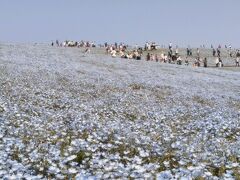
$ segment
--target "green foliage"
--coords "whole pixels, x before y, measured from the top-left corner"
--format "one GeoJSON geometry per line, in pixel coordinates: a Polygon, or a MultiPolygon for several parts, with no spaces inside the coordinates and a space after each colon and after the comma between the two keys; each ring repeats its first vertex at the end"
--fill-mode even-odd
{"type": "Polygon", "coordinates": [[[83,150],[80,150],[76,155],[77,157],[73,160],[76,162],[80,164],[82,164],[85,159],[91,159],[92,158],[91,154],[83,150]]]}

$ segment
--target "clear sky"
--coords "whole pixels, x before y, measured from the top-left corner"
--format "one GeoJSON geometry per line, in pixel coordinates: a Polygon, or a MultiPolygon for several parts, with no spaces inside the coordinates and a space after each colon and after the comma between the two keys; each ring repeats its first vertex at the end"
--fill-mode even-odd
{"type": "Polygon", "coordinates": [[[235,47],[240,47],[240,40],[239,36],[240,30],[240,0],[0,0],[0,42],[48,42],[56,39],[63,40],[67,39],[72,40],[85,40],[96,41],[97,43],[110,42],[125,42],[131,44],[142,44],[147,41],[154,41],[160,44],[168,44],[170,41],[181,46],[191,45],[192,46],[198,46],[202,44],[210,45],[211,43],[216,45],[220,43],[225,45],[231,44],[235,47]]]}

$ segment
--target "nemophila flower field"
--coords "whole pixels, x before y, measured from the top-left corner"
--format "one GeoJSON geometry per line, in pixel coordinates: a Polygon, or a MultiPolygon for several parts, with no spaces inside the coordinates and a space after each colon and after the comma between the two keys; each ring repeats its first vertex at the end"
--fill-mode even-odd
{"type": "Polygon", "coordinates": [[[197,68],[152,62],[128,60],[109,57],[97,50],[85,56],[82,49],[74,48],[57,48],[44,45],[17,45],[1,44],[0,49],[0,179],[24,178],[29,179],[57,179],[72,178],[115,179],[140,178],[177,179],[181,177],[196,179],[240,179],[240,174],[240,71],[211,68],[197,68]]]}

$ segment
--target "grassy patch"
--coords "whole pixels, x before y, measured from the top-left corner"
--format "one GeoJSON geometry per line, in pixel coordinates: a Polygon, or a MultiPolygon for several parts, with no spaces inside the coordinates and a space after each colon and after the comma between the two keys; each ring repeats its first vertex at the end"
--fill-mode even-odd
{"type": "Polygon", "coordinates": [[[88,152],[83,150],[80,150],[76,155],[77,157],[73,160],[79,164],[83,164],[83,161],[87,159],[90,159],[88,160],[92,159],[92,157],[91,153],[88,152]]]}
{"type": "Polygon", "coordinates": [[[0,105],[0,113],[3,113],[5,111],[3,107],[0,105]]]}
{"type": "Polygon", "coordinates": [[[233,177],[238,180],[240,180],[240,167],[236,168],[234,168],[233,171],[233,177]]]}
{"type": "Polygon", "coordinates": [[[73,160],[76,162],[80,164],[82,164],[83,160],[88,157],[85,155],[87,154],[83,151],[80,151],[77,153],[77,157],[73,160]]]}
{"type": "Polygon", "coordinates": [[[219,177],[223,176],[224,173],[225,175],[226,171],[226,167],[224,166],[217,167],[215,166],[211,166],[209,167],[208,168],[209,172],[211,172],[213,176],[215,176],[219,177]]]}
{"type": "Polygon", "coordinates": [[[205,178],[201,176],[197,176],[199,177],[194,178],[194,180],[205,180],[205,178]]]}
{"type": "Polygon", "coordinates": [[[138,156],[139,154],[139,152],[137,148],[126,144],[121,144],[119,145],[115,148],[110,149],[109,152],[112,154],[120,153],[118,154],[122,157],[124,156],[131,157],[138,156]]]}
{"type": "Polygon", "coordinates": [[[172,95],[171,88],[172,87],[164,86],[157,86],[154,88],[150,90],[152,91],[154,96],[155,96],[156,100],[160,102],[165,102],[168,97],[172,95]]]}
{"type": "Polygon", "coordinates": [[[129,87],[133,90],[137,90],[144,89],[144,86],[140,84],[134,84],[136,83],[129,85],[129,87]]]}
{"type": "Polygon", "coordinates": [[[84,129],[81,135],[81,139],[82,138],[86,140],[89,136],[89,134],[88,130],[85,129],[85,131],[84,129]]]}
{"type": "Polygon", "coordinates": [[[207,106],[212,107],[213,105],[213,104],[210,100],[202,98],[203,97],[197,96],[193,96],[192,100],[194,101],[192,102],[195,102],[203,106],[207,106]]]}
{"type": "Polygon", "coordinates": [[[160,165],[159,169],[157,170],[160,172],[164,171],[168,168],[172,169],[175,168],[179,167],[179,164],[177,159],[178,159],[174,154],[174,152],[170,151],[171,152],[167,152],[161,156],[153,155],[148,156],[150,157],[145,157],[143,160],[144,164],[152,163],[156,163],[160,165]],[[164,163],[164,162],[168,162],[169,163],[169,167],[166,167],[164,163]]]}
{"type": "Polygon", "coordinates": [[[230,155],[232,156],[228,156],[227,159],[228,161],[240,163],[240,159],[235,155],[230,155]]]}
{"type": "Polygon", "coordinates": [[[238,110],[240,109],[240,101],[235,99],[232,99],[228,104],[235,109],[238,110]]]}
{"type": "Polygon", "coordinates": [[[21,160],[19,156],[20,154],[20,152],[18,148],[17,148],[13,150],[12,155],[12,159],[17,161],[20,162],[21,160]]]}
{"type": "Polygon", "coordinates": [[[124,115],[126,119],[134,122],[136,119],[137,121],[137,115],[132,113],[125,113],[124,115]]]}

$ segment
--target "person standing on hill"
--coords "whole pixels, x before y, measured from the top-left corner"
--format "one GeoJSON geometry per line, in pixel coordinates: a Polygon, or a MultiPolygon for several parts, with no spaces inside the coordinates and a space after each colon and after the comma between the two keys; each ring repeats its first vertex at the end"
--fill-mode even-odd
{"type": "Polygon", "coordinates": [[[56,44],[59,48],[59,42],[60,41],[56,40],[56,44]]]}
{"type": "Polygon", "coordinates": [[[232,57],[232,47],[233,46],[229,45],[229,56],[232,57]]]}
{"type": "Polygon", "coordinates": [[[229,56],[232,57],[232,52],[230,48],[229,52],[229,56]]]}
{"type": "Polygon", "coordinates": [[[215,63],[217,68],[219,65],[219,59],[221,58],[217,57],[215,63]]]}
{"type": "Polygon", "coordinates": [[[197,57],[200,57],[200,51],[198,47],[197,50],[197,57]]]}
{"type": "Polygon", "coordinates": [[[170,50],[169,48],[168,55],[171,59],[173,54],[172,49],[171,48],[170,50]]]}
{"type": "Polygon", "coordinates": [[[179,53],[178,48],[179,47],[176,47],[175,54],[177,57],[179,53]]]}
{"type": "Polygon", "coordinates": [[[172,43],[170,41],[169,46],[169,50],[173,49],[172,48],[172,43]]]}
{"type": "Polygon", "coordinates": [[[240,53],[239,50],[237,50],[236,55],[236,57],[240,57],[240,53]]]}
{"type": "Polygon", "coordinates": [[[165,53],[164,56],[164,63],[167,63],[168,57],[165,53]]]}
{"type": "Polygon", "coordinates": [[[220,48],[217,48],[217,54],[219,58],[221,54],[220,48]]]}
{"type": "Polygon", "coordinates": [[[149,52],[146,57],[146,60],[149,61],[150,61],[151,57],[149,52]]]}
{"type": "Polygon", "coordinates": [[[219,56],[219,67],[223,67],[223,63],[221,58],[219,56]]]}
{"type": "Polygon", "coordinates": [[[187,56],[185,59],[185,65],[187,65],[188,67],[189,63],[188,58],[187,56]]]}
{"type": "Polygon", "coordinates": [[[237,57],[235,63],[236,61],[236,66],[239,67],[239,63],[240,59],[239,57],[237,57]]]}
{"type": "Polygon", "coordinates": [[[159,60],[158,56],[159,55],[155,54],[155,61],[158,62],[159,60]]]}
{"type": "Polygon", "coordinates": [[[213,48],[212,54],[213,52],[213,57],[217,56],[216,55],[216,50],[213,48]]]}
{"type": "Polygon", "coordinates": [[[204,66],[206,69],[207,65],[207,58],[205,57],[203,61],[204,66]]]}
{"type": "Polygon", "coordinates": [[[187,50],[187,56],[191,55],[190,54],[189,48],[187,48],[186,52],[187,50]]]}

